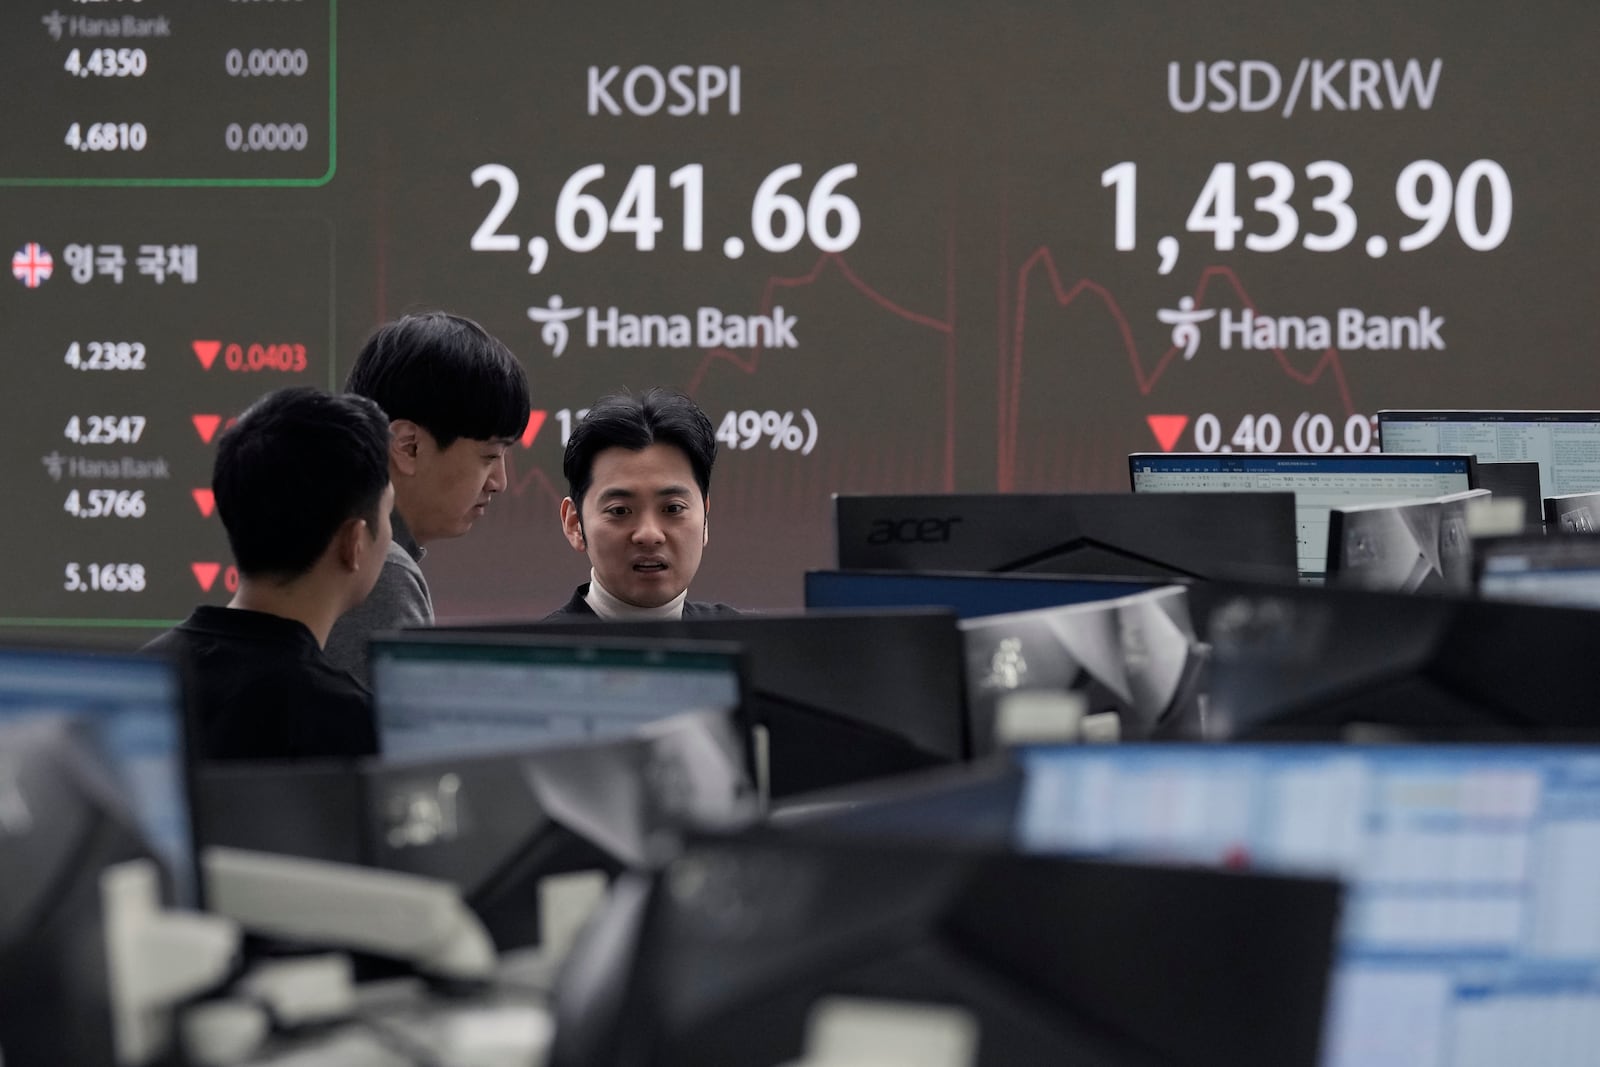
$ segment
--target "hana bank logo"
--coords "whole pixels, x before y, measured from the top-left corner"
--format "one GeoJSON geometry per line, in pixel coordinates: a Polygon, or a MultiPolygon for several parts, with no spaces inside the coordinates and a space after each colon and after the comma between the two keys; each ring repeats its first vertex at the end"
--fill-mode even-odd
{"type": "Polygon", "coordinates": [[[1199,324],[1213,318],[1217,313],[1215,309],[1196,310],[1194,297],[1186,295],[1179,300],[1179,309],[1160,309],[1157,313],[1158,320],[1165,324],[1172,325],[1171,341],[1174,346],[1183,350],[1185,360],[1191,360],[1196,353],[1201,339],[1199,324]]]}
{"type": "Polygon", "coordinates": [[[571,339],[567,323],[583,315],[584,308],[564,308],[563,299],[558,295],[552,295],[544,307],[528,307],[527,314],[531,320],[542,325],[540,339],[552,349],[552,357],[561,357],[571,339]]]}
{"type": "Polygon", "coordinates": [[[797,318],[778,305],[761,314],[734,314],[717,307],[703,306],[675,313],[635,313],[616,307],[566,307],[561,296],[551,296],[545,305],[527,308],[528,319],[541,325],[540,337],[556,358],[562,356],[572,340],[569,324],[582,318],[585,344],[590,350],[653,348],[663,349],[712,348],[798,349],[797,318]]]}
{"type": "Polygon", "coordinates": [[[1158,309],[1157,320],[1172,327],[1171,342],[1189,360],[1195,356],[1201,340],[1200,323],[1217,320],[1217,347],[1225,352],[1237,348],[1249,351],[1293,350],[1310,351],[1446,351],[1447,344],[1442,332],[1447,320],[1427,306],[1418,307],[1413,314],[1394,315],[1374,314],[1360,308],[1346,307],[1334,309],[1331,314],[1295,315],[1267,315],[1252,309],[1196,309],[1193,296],[1183,296],[1177,309],[1158,309]]]}

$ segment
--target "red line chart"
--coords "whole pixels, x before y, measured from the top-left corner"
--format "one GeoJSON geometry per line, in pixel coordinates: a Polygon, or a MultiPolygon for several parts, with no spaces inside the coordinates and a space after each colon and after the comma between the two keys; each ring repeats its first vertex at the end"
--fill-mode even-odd
{"type": "Polygon", "coordinates": [[[507,481],[507,496],[520,497],[530,494],[547,497],[552,506],[558,505],[566,495],[564,489],[555,485],[545,473],[533,460],[514,450],[508,450],[505,454],[507,481]],[[524,458],[529,463],[526,473],[518,469],[524,458]]]}
{"type": "MultiPolygon", "coordinates": [[[[809,271],[800,276],[769,276],[763,288],[759,309],[763,315],[771,312],[778,291],[805,288],[818,282],[829,268],[835,270],[846,282],[870,301],[893,316],[939,333],[944,337],[944,412],[943,479],[946,491],[953,490],[955,482],[955,434],[956,412],[955,382],[956,346],[954,232],[949,231],[946,238],[944,291],[945,305],[942,318],[912,310],[890,298],[862,278],[839,253],[822,254],[809,271]]],[[[686,384],[685,391],[692,396],[698,392],[713,365],[725,361],[745,374],[754,375],[760,366],[762,351],[758,346],[740,352],[721,347],[708,350],[686,384]]]]}
{"type": "MultiPolygon", "coordinates": [[[[1170,346],[1151,368],[1146,368],[1127,317],[1111,291],[1091,278],[1081,278],[1068,287],[1064,282],[1048,247],[1040,246],[1023,263],[1017,272],[1010,344],[1002,344],[999,382],[1000,420],[997,455],[997,478],[1000,491],[1013,490],[1016,478],[1018,424],[1021,403],[1030,278],[1037,269],[1045,272],[1058,307],[1067,307],[1086,296],[1100,303],[1115,323],[1139,394],[1148,397],[1178,354],[1178,345],[1170,346]]],[[[1309,371],[1296,367],[1282,348],[1272,348],[1271,355],[1287,378],[1310,387],[1329,374],[1337,388],[1347,415],[1356,410],[1339,353],[1334,347],[1324,350],[1309,371]]],[[[1260,309],[1235,272],[1227,266],[1211,265],[1203,269],[1193,293],[1196,308],[1206,307],[1206,297],[1217,281],[1232,291],[1244,306],[1257,313],[1260,309]]]]}

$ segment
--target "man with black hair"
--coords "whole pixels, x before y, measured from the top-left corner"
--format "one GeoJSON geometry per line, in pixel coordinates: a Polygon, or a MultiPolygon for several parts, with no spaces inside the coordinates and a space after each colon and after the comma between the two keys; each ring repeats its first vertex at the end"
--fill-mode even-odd
{"type": "Polygon", "coordinates": [[[526,428],[531,408],[526,374],[507,347],[470,319],[441,312],[407,315],[378,329],[361,350],[345,384],[346,391],[373,399],[389,417],[392,436],[388,463],[395,490],[393,541],[373,595],[337,623],[326,647],[330,659],[362,679],[367,678],[367,643],[373,632],[434,622],[430,591],[419,565],[429,542],[464,535],[484,513],[492,497],[507,487],[505,452],[526,428]]]}
{"type": "Polygon", "coordinates": [[[709,483],[717,445],[710,420],[687,396],[658,387],[638,396],[619,394],[602,397],[572,430],[562,463],[570,494],[560,505],[564,535],[575,550],[588,554],[592,575],[551,618],[585,616],[612,619],[685,618],[739,614],[728,605],[688,602],[687,591],[697,572],[708,536],[709,483]]]}
{"type": "Polygon", "coordinates": [[[328,661],[322,650],[335,620],[364,599],[377,581],[390,545],[389,420],[372,400],[292,387],[271,393],[247,410],[219,439],[212,480],[216,509],[227,535],[239,573],[238,590],[227,607],[200,605],[181,625],[150,642],[145,649],[182,659],[190,667],[200,758],[253,760],[366,756],[378,750],[370,693],[357,680],[328,661]]]}

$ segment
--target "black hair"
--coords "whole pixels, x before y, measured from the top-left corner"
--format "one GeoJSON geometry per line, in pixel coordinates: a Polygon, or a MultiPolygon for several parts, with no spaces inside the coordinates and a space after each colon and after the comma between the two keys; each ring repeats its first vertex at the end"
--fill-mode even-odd
{"type": "Polygon", "coordinates": [[[342,524],[352,517],[366,519],[374,532],[379,521],[378,508],[389,479],[389,419],[374,401],[361,396],[331,394],[303,386],[273,391],[252,405],[220,438],[211,479],[216,505],[241,575],[289,580],[304,574],[320,559],[342,524]]]}
{"type": "Polygon", "coordinates": [[[353,365],[344,390],[374,399],[391,420],[411,420],[430,432],[440,448],[447,448],[461,437],[478,440],[518,437],[523,433],[530,415],[530,395],[526,374],[509,349],[472,320],[440,311],[409,315],[381,326],[366,342],[353,365]]]}
{"type": "Polygon", "coordinates": [[[639,396],[622,393],[603,396],[573,428],[563,458],[563,473],[569,485],[569,494],[581,511],[582,498],[591,485],[594,460],[605,449],[617,447],[639,452],[654,443],[673,445],[687,456],[703,498],[709,495],[710,478],[716,455],[716,441],[712,424],[702,410],[687,396],[669,389],[653,388],[639,396]]]}

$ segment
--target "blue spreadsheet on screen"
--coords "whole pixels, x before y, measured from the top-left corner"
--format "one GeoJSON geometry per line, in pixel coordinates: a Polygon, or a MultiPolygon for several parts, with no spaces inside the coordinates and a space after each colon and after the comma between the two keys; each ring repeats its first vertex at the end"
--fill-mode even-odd
{"type": "Polygon", "coordinates": [[[1329,1067],[1576,1067],[1600,1063],[1600,747],[1465,746],[1146,747],[1117,750],[1038,748],[1025,754],[1026,782],[1016,830],[1022,847],[1034,851],[1165,860],[1281,872],[1338,874],[1350,886],[1325,1032],[1323,1062],[1329,1067]]]}

